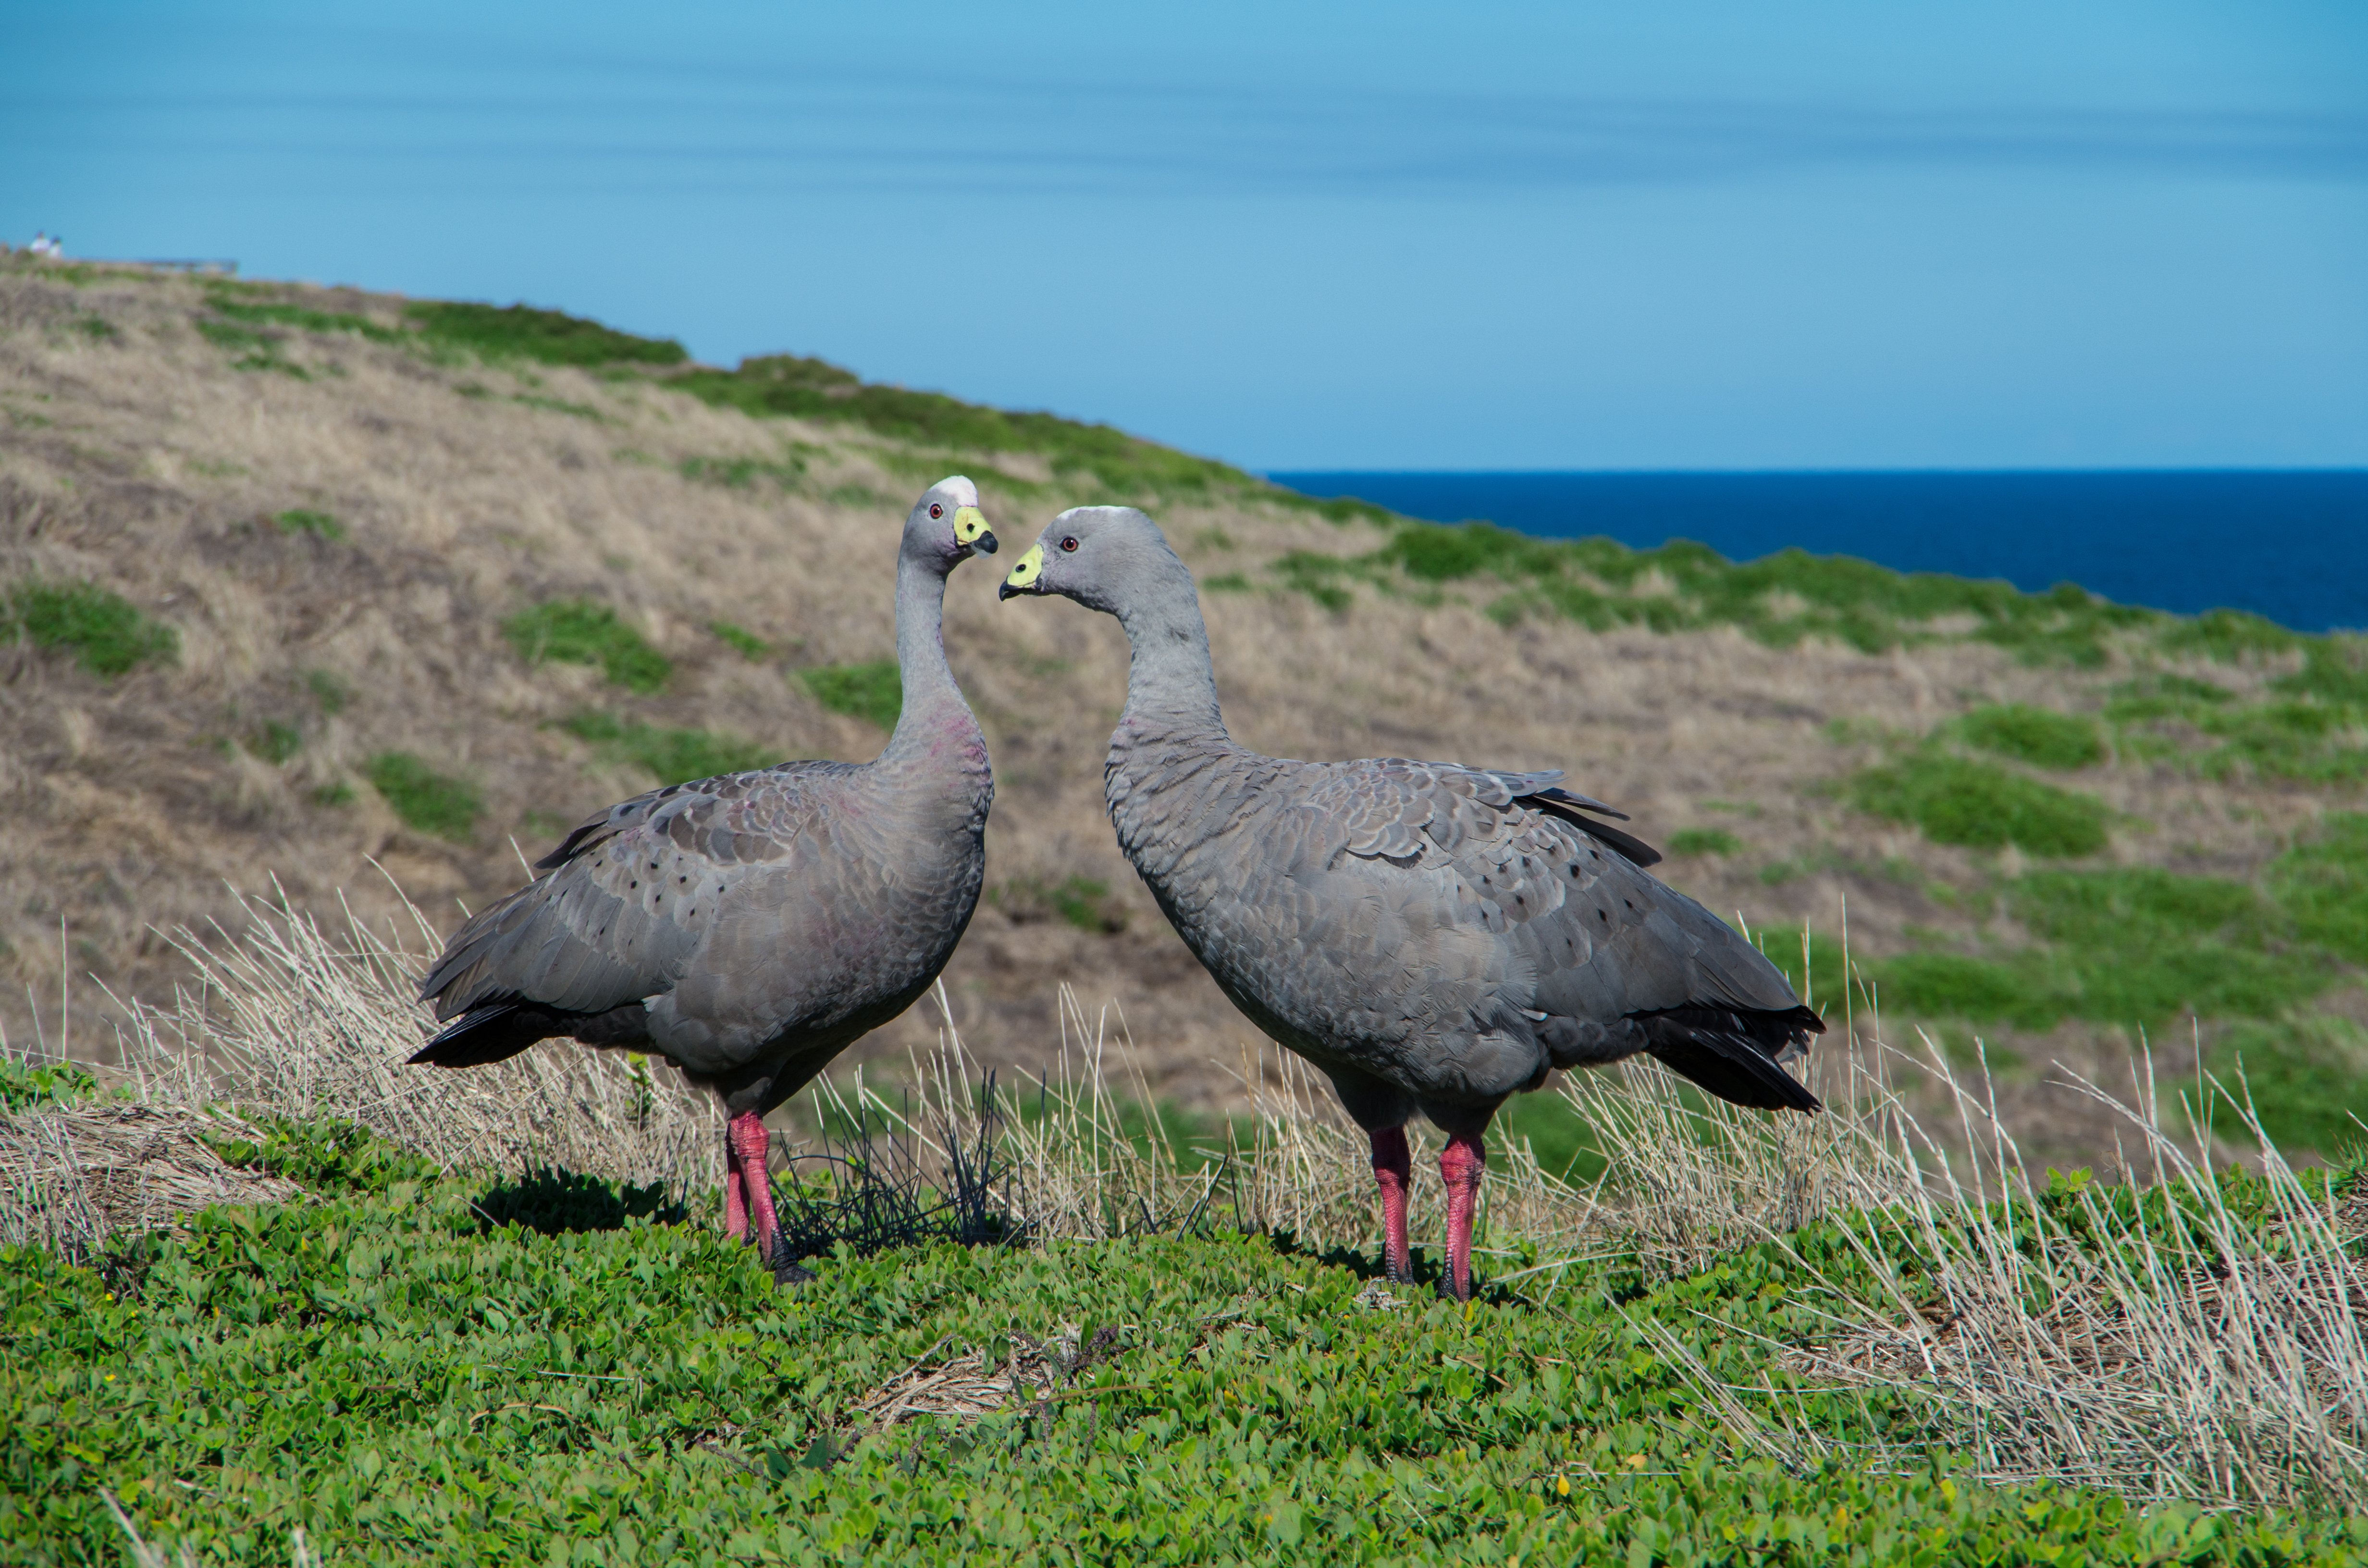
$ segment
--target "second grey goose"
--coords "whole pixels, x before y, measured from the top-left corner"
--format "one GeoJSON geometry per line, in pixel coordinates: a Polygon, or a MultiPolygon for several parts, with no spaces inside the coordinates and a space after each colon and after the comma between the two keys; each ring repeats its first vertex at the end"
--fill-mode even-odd
{"type": "Polygon", "coordinates": [[[993,778],[983,733],[946,665],[941,607],[948,574],[973,553],[996,551],[973,483],[957,475],[929,489],[903,527],[895,579],[895,620],[903,710],[883,751],[870,764],[805,761],[671,785],[596,813],[537,864],[540,878],[478,914],[453,937],[421,985],[444,1028],[410,1061],[458,1068],[500,1061],[550,1037],[659,1053],[720,1096],[730,1118],[726,1230],[757,1244],[767,1263],[786,1271],[767,1174],[765,1115],[814,1077],[849,1043],[901,1014],[929,987],[956,947],[979,898],[993,778]]]}
{"type": "Polygon", "coordinates": [[[999,596],[1058,594],[1119,619],[1133,647],[1127,699],[1106,761],[1106,801],[1120,843],[1177,930],[1233,1002],[1265,1032],[1327,1074],[1349,1115],[1370,1133],[1391,1278],[1410,1278],[1406,1208],[1411,1163],[1403,1124],[1418,1108],[1450,1136],[1440,1161],[1449,1196],[1448,1289],[1469,1299],[1471,1234],[1488,1120],[1511,1094],[1541,1086],[1548,1072],[1649,1053],[1716,1096],[1747,1106],[1815,1111],[1819,1102],[1783,1067],[1824,1026],[1762,953],[1698,903],[1645,873],[1658,854],[1599,819],[1622,813],[1559,788],[1561,771],[1520,773],[1392,758],[1328,763],[1270,758],[1235,744],[1224,727],[1194,581],[1148,516],[1130,507],[1080,507],[1062,514],[1013,567],[999,596]]]}

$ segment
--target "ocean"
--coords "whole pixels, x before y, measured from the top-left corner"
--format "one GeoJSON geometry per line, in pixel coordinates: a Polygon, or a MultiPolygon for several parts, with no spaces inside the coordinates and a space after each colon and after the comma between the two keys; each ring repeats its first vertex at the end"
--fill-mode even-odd
{"type": "Polygon", "coordinates": [[[2069,581],[2115,601],[2187,613],[2222,607],[2249,610],[2302,631],[2368,628],[2368,470],[2299,471],[1616,472],[1279,472],[1269,479],[1313,496],[1357,495],[1409,516],[1445,522],[1479,519],[1546,539],[1604,535],[1638,549],[1679,538],[1703,542],[1732,560],[1750,560],[1788,547],[1861,557],[1896,569],[2005,579],[2030,592],[2069,581]]]}

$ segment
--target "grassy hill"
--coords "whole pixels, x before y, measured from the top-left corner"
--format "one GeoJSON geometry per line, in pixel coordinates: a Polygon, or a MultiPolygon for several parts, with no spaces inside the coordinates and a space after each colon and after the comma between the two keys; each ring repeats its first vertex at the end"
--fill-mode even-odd
{"type": "MultiPolygon", "coordinates": [[[[2367,669],[2354,640],[2303,637],[2240,614],[2192,618],[1793,552],[1739,565],[1683,543],[1648,551],[1411,522],[1357,503],[1316,503],[1112,429],[865,382],[821,361],[773,355],[728,369],[691,365],[679,347],[556,313],[14,258],[0,268],[0,768],[14,807],[0,828],[0,1028],[105,1061],[121,1004],[190,977],[165,932],[237,917],[232,889],[392,919],[399,884],[441,929],[517,882],[529,858],[589,810],[660,781],[793,756],[869,756],[895,711],[889,610],[890,540],[912,494],[951,471],[973,474],[1001,532],[1024,540],[1060,506],[1118,499],[1151,508],[1202,581],[1229,722],[1247,743],[1287,755],[1436,755],[1516,767],[1563,766],[1670,852],[1669,880],[1749,923],[1797,971],[1809,928],[1821,1003],[1839,1003],[1842,932],[1895,1039],[1922,1024],[1965,1061],[1981,1037],[2014,1122],[2034,1149],[2068,1161],[2105,1158],[2104,1122],[2044,1085],[2051,1062],[2114,1075],[2142,1031],[2163,1071],[2243,1068],[2283,1138],[2332,1151],[2368,1086],[2367,669]]],[[[1099,808],[1099,762],[1125,668],[1116,628],[1062,604],[995,605],[991,567],[969,566],[951,587],[949,644],[996,759],[989,902],[947,978],[955,1019],[986,1062],[1036,1066],[1058,1049],[1057,988],[1068,983],[1168,1100],[1211,1113],[1236,1105],[1245,1027],[1172,937],[1113,847],[1099,808]]],[[[917,1012],[874,1042],[889,1062],[929,1040],[937,1021],[917,1012]]]]}
{"type": "MultiPolygon", "coordinates": [[[[0,1559],[35,1562],[1104,1561],[2342,1563],[2368,1551],[2368,1398],[2357,1164],[2297,1173],[2272,1144],[2339,1150],[2360,1095],[2368,906],[2362,650],[2230,615],[2194,619],[1786,553],[1761,563],[1432,526],[1300,496],[1112,430],[882,386],[789,356],[724,369],[563,314],[8,260],[0,307],[0,1559]],[[894,717],[888,563],[911,494],[960,470],[1011,540],[1079,500],[1147,506],[1201,577],[1229,721],[1249,744],[1307,756],[1407,754],[1568,769],[1671,852],[1670,879],[1751,924],[1835,1021],[1815,1067],[1827,1116],[1781,1120],[1705,1108],[1653,1068],[1584,1076],[1534,1097],[1492,1142],[1480,1251],[1486,1293],[1467,1310],[1378,1284],[1363,1153],[1304,1071],[1261,1052],[1134,885],[1101,820],[1099,771],[1125,665],[1115,628],[1063,604],[994,605],[991,569],[955,577],[948,642],[997,765],[988,902],[944,985],[810,1108],[780,1186],[817,1278],[786,1292],[718,1235],[713,1113],[652,1064],[552,1048],[472,1074],[402,1073],[423,954],[579,815],[655,782],[795,755],[868,756],[894,717]],[[2243,1062],[2263,1127],[2226,1103],[2198,1138],[2176,1100],[2188,1069],[2243,1062]],[[2127,1076],[2144,1029],[2160,1082],[2127,1076]]],[[[1427,1181],[1416,1214],[1428,1278],[1440,1208],[1427,1181]]]]}

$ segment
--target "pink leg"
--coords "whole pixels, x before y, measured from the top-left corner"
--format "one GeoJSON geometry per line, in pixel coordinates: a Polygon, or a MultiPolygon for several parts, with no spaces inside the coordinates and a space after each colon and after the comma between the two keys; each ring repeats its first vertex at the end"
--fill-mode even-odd
{"type": "Polygon", "coordinates": [[[749,1238],[758,1247],[761,1260],[770,1267],[779,1237],[779,1228],[770,1192],[766,1159],[770,1137],[759,1116],[752,1112],[734,1118],[730,1124],[730,1142],[746,1194],[749,1238]]]}
{"type": "Polygon", "coordinates": [[[747,1210],[745,1181],[737,1155],[735,1151],[728,1156],[725,1182],[724,1207],[727,1237],[737,1240],[744,1236],[747,1227],[747,1210]]]}
{"type": "Polygon", "coordinates": [[[1440,1157],[1440,1169],[1448,1192],[1448,1235],[1449,1287],[1457,1301],[1469,1301],[1472,1293],[1471,1246],[1478,1191],[1485,1168],[1485,1150],[1480,1137],[1469,1134],[1452,1134],[1440,1157]]]}
{"type": "Polygon", "coordinates": [[[1372,1165],[1380,1191],[1384,1230],[1383,1261],[1387,1277],[1393,1283],[1406,1283],[1413,1278],[1408,1235],[1408,1204],[1411,1166],[1410,1152],[1403,1126],[1374,1131],[1371,1135],[1372,1165]]]}

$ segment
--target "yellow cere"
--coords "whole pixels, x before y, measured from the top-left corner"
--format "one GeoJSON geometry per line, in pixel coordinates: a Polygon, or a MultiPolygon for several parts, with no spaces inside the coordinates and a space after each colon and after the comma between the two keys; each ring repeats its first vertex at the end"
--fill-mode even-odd
{"type": "Polygon", "coordinates": [[[957,540],[966,544],[974,542],[988,530],[987,523],[978,507],[963,506],[957,509],[954,517],[954,530],[957,540]]]}
{"type": "Polygon", "coordinates": [[[1043,549],[1040,542],[1024,553],[1014,565],[1006,580],[1007,585],[1013,588],[1024,588],[1030,585],[1041,573],[1043,562],[1043,549]]]}

